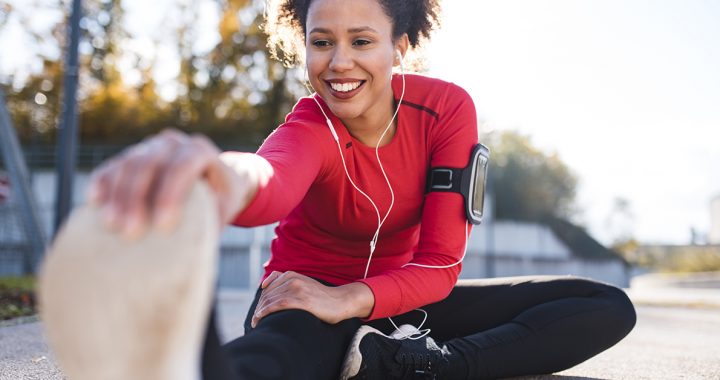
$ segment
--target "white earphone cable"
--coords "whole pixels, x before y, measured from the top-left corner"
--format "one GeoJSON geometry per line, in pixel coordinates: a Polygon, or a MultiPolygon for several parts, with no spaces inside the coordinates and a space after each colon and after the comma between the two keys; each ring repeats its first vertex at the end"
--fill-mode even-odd
{"type": "MultiPolygon", "coordinates": [[[[395,196],[394,192],[379,156],[379,147],[382,140],[389,130],[398,113],[404,98],[406,84],[405,81],[404,72],[401,73],[402,85],[401,95],[398,102],[397,107],[392,117],[390,122],[378,140],[375,149],[376,158],[384,178],[390,191],[391,197],[391,201],[388,209],[385,215],[380,222],[371,242],[371,248],[370,255],[367,262],[363,278],[367,278],[371,261],[379,235],[380,229],[389,215],[394,205],[395,196]]],[[[400,60],[401,64],[401,70],[402,68],[402,60],[400,60]]]]}
{"type": "Polygon", "coordinates": [[[324,109],[315,96],[311,96],[318,106],[326,120],[326,122],[332,133],[339,151],[346,176],[353,187],[367,199],[373,207],[378,217],[378,225],[370,242],[370,252],[364,273],[363,278],[367,278],[371,261],[378,241],[380,229],[389,215],[394,205],[395,196],[394,192],[379,156],[379,147],[383,139],[393,124],[399,112],[400,107],[404,98],[406,84],[403,70],[401,57],[398,52],[398,57],[400,60],[401,72],[402,86],[401,95],[396,108],[390,121],[378,140],[375,147],[375,152],[376,158],[391,195],[391,201],[388,209],[385,215],[381,219],[379,209],[372,199],[356,185],[349,174],[340,143],[332,122],[325,112],[324,109]]]}
{"type": "MultiPolygon", "coordinates": [[[[375,147],[375,156],[381,171],[390,191],[391,199],[389,207],[385,215],[381,219],[379,209],[370,196],[360,189],[350,176],[338,136],[331,121],[316,96],[311,95],[325,118],[338,148],[345,173],[347,178],[353,187],[369,201],[376,213],[378,221],[378,226],[370,242],[370,251],[363,277],[363,279],[367,278],[370,266],[379,236],[380,229],[388,217],[394,205],[395,198],[394,191],[380,159],[379,154],[379,148],[382,141],[385,136],[390,129],[397,116],[404,97],[406,86],[402,57],[398,50],[398,58],[400,63],[402,84],[402,89],[400,98],[398,102],[397,107],[390,121],[378,140],[375,147]]],[[[408,333],[401,330],[389,316],[388,319],[395,329],[403,335],[396,336],[397,339],[410,339],[415,340],[424,337],[430,333],[430,329],[421,329],[427,319],[427,311],[418,308],[417,310],[423,313],[423,318],[418,328],[413,326],[414,331],[408,333]]],[[[461,263],[464,259],[467,252],[468,240],[468,222],[464,226],[464,234],[465,242],[462,256],[457,262],[447,265],[437,266],[413,263],[404,264],[402,267],[413,266],[435,269],[441,269],[453,267],[461,263]]]]}

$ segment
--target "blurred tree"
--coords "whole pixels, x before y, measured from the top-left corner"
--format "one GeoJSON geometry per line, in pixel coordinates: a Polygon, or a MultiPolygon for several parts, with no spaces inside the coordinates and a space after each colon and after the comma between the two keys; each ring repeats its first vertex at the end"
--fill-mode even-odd
{"type": "MultiPolygon", "coordinates": [[[[278,62],[270,60],[265,45],[265,38],[259,26],[262,21],[264,2],[259,0],[205,0],[216,5],[219,21],[217,26],[218,42],[208,51],[199,51],[194,47],[200,37],[213,31],[198,30],[199,5],[197,1],[177,0],[177,18],[164,36],[176,43],[181,72],[176,79],[176,98],[160,98],[154,74],[156,70],[154,58],[148,58],[125,48],[133,37],[125,29],[122,0],[84,0],[85,15],[81,23],[83,33],[81,44],[80,123],[82,144],[122,144],[134,141],[169,126],[205,134],[226,145],[258,145],[283,119],[297,95],[288,90],[287,69],[278,62]],[[127,78],[128,71],[132,71],[133,81],[127,78]]],[[[7,93],[9,108],[23,141],[39,136],[47,143],[53,142],[59,111],[59,98],[62,75],[62,54],[49,55],[42,52],[39,43],[34,48],[43,64],[43,69],[22,81],[0,78],[3,83],[13,87],[7,93]]],[[[64,47],[67,14],[45,33],[32,32],[35,40],[51,46],[64,47]]],[[[6,21],[14,8],[2,4],[0,8],[0,25],[6,21]]],[[[30,10],[25,9],[21,22],[27,22],[30,10]]]]}
{"type": "MultiPolygon", "coordinates": [[[[8,110],[21,141],[48,143],[54,138],[60,106],[59,102],[61,93],[62,67],[60,60],[60,51],[57,47],[57,42],[64,31],[59,25],[40,25],[32,22],[34,8],[40,0],[35,0],[23,8],[14,6],[10,3],[0,2],[0,31],[4,31],[10,24],[20,27],[22,33],[15,37],[27,45],[26,54],[32,57],[34,62],[25,66],[18,72],[0,76],[0,85],[4,86],[8,110]],[[36,72],[31,72],[34,67],[36,72]]],[[[1,54],[13,54],[5,51],[1,54]]]]}
{"type": "Polygon", "coordinates": [[[633,226],[635,222],[635,218],[630,201],[622,197],[614,197],[611,209],[605,221],[605,228],[608,232],[612,240],[612,245],[623,245],[625,242],[633,241],[633,226]]]}
{"type": "MultiPolygon", "coordinates": [[[[174,105],[181,125],[195,131],[206,133],[225,142],[259,144],[283,119],[296,95],[287,90],[287,69],[277,62],[271,60],[266,48],[266,38],[259,26],[262,22],[264,2],[247,0],[216,0],[221,10],[218,26],[219,41],[209,53],[198,56],[190,46],[192,39],[184,38],[189,32],[187,25],[179,30],[180,38],[181,66],[180,83],[187,96],[179,99],[174,105]]],[[[186,6],[185,12],[197,12],[197,8],[186,6]]],[[[193,20],[197,17],[182,17],[187,20],[193,20]]]]}
{"type": "Polygon", "coordinates": [[[8,111],[12,116],[14,125],[21,141],[30,141],[42,143],[50,143],[55,135],[58,116],[60,112],[60,104],[62,76],[62,67],[60,61],[44,58],[42,62],[43,69],[41,74],[30,76],[24,86],[19,88],[9,88],[6,92],[8,111]]]}
{"type": "Polygon", "coordinates": [[[81,50],[89,52],[83,56],[81,76],[82,84],[80,119],[81,141],[88,143],[125,143],[137,140],[146,135],[157,132],[163,127],[172,123],[168,107],[163,105],[155,90],[155,82],[151,74],[151,65],[143,64],[142,59],[134,53],[121,48],[122,44],[131,37],[123,26],[124,12],[121,0],[85,0],[85,16],[82,23],[83,39],[81,50]],[[132,62],[132,67],[140,72],[140,82],[132,86],[127,84],[122,75],[119,64],[123,59],[132,62]]]}
{"type": "Polygon", "coordinates": [[[641,246],[640,242],[633,238],[623,241],[619,241],[614,243],[611,248],[615,251],[619,253],[626,261],[634,265],[643,266],[647,267],[651,264],[648,260],[648,257],[641,255],[639,249],[641,246]]]}
{"type": "Polygon", "coordinates": [[[495,202],[495,217],[501,219],[536,221],[554,217],[566,219],[572,217],[577,180],[575,176],[556,154],[546,154],[532,145],[529,137],[513,132],[498,132],[488,135],[487,144],[491,152],[489,175],[495,202]]]}

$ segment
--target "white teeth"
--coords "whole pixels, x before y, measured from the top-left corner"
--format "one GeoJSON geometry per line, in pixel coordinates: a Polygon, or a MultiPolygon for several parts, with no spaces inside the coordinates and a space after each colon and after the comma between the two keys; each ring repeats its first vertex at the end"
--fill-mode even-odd
{"type": "Polygon", "coordinates": [[[348,92],[356,89],[360,86],[361,82],[359,80],[358,82],[346,83],[330,83],[332,89],[339,92],[348,92]]]}

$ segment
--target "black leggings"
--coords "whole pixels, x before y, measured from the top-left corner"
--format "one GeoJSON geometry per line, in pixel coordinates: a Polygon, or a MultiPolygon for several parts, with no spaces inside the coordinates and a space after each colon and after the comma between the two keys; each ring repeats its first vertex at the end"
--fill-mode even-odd
{"type": "MultiPolygon", "coordinates": [[[[528,276],[460,281],[445,300],[422,307],[429,315],[423,328],[431,328],[430,336],[465,359],[469,379],[490,379],[514,376],[551,373],[567,369],[611,347],[630,332],[636,321],[634,308],[623,291],[610,285],[571,276],[528,276]]],[[[245,335],[220,347],[212,316],[203,359],[203,380],[274,379],[291,379],[334,380],[338,378],[345,352],[356,330],[363,324],[357,317],[332,325],[323,322],[303,310],[287,310],[267,316],[253,329],[249,326],[250,317],[254,311],[260,292],[258,291],[245,322],[245,335]]],[[[392,318],[397,325],[408,323],[417,326],[422,319],[421,312],[413,311],[392,318]]],[[[386,318],[367,323],[387,334],[394,330],[386,318]]]]}

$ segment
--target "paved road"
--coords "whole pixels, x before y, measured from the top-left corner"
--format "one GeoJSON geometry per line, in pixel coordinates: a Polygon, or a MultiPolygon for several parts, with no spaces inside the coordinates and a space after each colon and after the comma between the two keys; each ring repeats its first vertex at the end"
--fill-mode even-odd
{"type": "Polygon", "coordinates": [[[568,379],[566,378],[631,380],[646,379],[720,379],[720,309],[708,309],[644,306],[639,306],[638,311],[638,324],[628,337],[610,349],[592,359],[573,368],[560,373],[556,376],[544,378],[568,379]]]}
{"type": "MultiPolygon", "coordinates": [[[[720,380],[720,308],[715,306],[700,308],[668,306],[640,306],[638,308],[638,324],[631,334],[617,345],[589,361],[555,375],[524,377],[524,380],[614,379],[707,379],[720,380]]],[[[54,380],[63,378],[54,365],[41,333],[41,324],[37,322],[0,328],[0,380],[54,380]]],[[[225,293],[220,306],[220,323],[224,340],[240,335],[242,331],[242,316],[247,306],[249,295],[245,293],[225,293]]]]}

